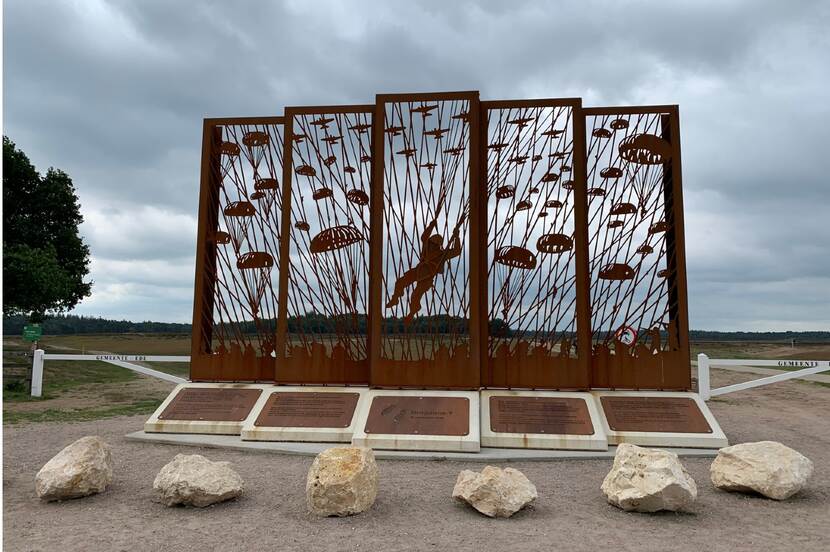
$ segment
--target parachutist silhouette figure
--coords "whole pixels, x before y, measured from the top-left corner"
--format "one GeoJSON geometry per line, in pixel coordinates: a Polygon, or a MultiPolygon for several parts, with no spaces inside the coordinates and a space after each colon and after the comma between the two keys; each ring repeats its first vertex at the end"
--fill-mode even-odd
{"type": "Polygon", "coordinates": [[[401,275],[396,282],[394,292],[385,308],[391,308],[397,305],[405,289],[414,284],[415,286],[410,295],[409,306],[409,312],[404,318],[404,323],[409,323],[417,312],[421,310],[421,299],[426,292],[433,287],[437,275],[443,271],[447,261],[460,255],[462,250],[458,227],[454,229],[448,249],[443,247],[443,236],[433,233],[438,223],[434,219],[426,228],[421,237],[422,246],[418,264],[401,275]]]}

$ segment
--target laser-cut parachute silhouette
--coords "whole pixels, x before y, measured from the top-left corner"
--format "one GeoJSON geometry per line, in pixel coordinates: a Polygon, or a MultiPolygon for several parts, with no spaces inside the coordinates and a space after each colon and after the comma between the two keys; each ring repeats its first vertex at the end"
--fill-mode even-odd
{"type": "Polygon", "coordinates": [[[248,252],[240,256],[237,261],[237,267],[241,273],[247,301],[254,317],[258,315],[261,300],[266,290],[270,288],[271,282],[271,270],[274,264],[274,259],[269,253],[260,251],[248,252]]]}
{"type": "Polygon", "coordinates": [[[238,251],[241,246],[243,240],[246,236],[248,227],[252,217],[256,210],[252,203],[248,201],[241,200],[229,203],[223,210],[226,220],[228,231],[235,249],[238,251]]]}
{"type": "Polygon", "coordinates": [[[242,142],[245,147],[246,156],[252,167],[256,171],[265,153],[267,147],[270,141],[268,134],[262,131],[250,131],[243,134],[242,142]]]}

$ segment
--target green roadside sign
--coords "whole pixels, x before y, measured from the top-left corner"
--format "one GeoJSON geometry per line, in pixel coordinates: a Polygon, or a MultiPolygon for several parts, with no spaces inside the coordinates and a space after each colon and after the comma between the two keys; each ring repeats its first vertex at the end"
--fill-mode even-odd
{"type": "Polygon", "coordinates": [[[42,329],[40,324],[30,324],[23,327],[23,339],[27,341],[33,342],[37,341],[41,338],[42,334],[42,329]]]}

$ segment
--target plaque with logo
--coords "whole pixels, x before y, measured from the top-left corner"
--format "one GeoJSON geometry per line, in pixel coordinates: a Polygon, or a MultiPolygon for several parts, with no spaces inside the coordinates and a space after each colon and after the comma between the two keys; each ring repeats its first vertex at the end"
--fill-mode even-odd
{"type": "Polygon", "coordinates": [[[360,395],[356,393],[324,392],[273,392],[269,398],[256,421],[254,426],[263,427],[293,427],[316,428],[346,428],[350,426],[360,395]]]}
{"type": "Polygon", "coordinates": [[[560,397],[502,396],[491,396],[489,401],[491,431],[499,433],[586,435],[594,435],[594,429],[585,399],[560,397]]]}
{"type": "Polygon", "coordinates": [[[610,428],[614,431],[637,432],[698,433],[712,433],[712,429],[695,401],[691,398],[679,397],[608,396],[601,396],[600,401],[610,428]]]}
{"type": "Polygon", "coordinates": [[[470,422],[469,415],[470,404],[469,399],[462,397],[424,396],[377,396],[372,402],[364,431],[368,434],[428,435],[461,436],[468,435],[470,422]]]}
{"type": "Polygon", "coordinates": [[[201,421],[230,422],[240,422],[245,420],[262,392],[261,389],[198,388],[197,388],[183,388],[157,418],[160,420],[201,421]]]}

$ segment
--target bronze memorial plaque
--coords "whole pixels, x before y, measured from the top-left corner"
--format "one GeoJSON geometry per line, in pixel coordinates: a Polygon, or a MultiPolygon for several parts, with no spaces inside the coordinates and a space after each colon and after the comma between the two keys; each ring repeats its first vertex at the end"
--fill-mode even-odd
{"type": "Polygon", "coordinates": [[[495,396],[490,396],[490,426],[492,431],[500,433],[543,434],[592,435],[594,431],[586,401],[582,399],[569,397],[495,396]]]}
{"type": "Polygon", "coordinates": [[[261,389],[196,388],[195,388],[183,388],[159,416],[158,420],[209,421],[223,422],[227,421],[242,422],[247,417],[262,392],[261,389]]]}
{"type": "Polygon", "coordinates": [[[269,398],[256,421],[254,426],[279,427],[332,428],[346,428],[350,426],[360,395],[359,393],[335,392],[274,392],[269,398]]]}
{"type": "Polygon", "coordinates": [[[469,399],[462,397],[425,396],[421,397],[411,396],[377,396],[372,402],[365,428],[366,434],[437,435],[462,436],[469,434],[469,399]]]}
{"type": "Polygon", "coordinates": [[[690,398],[672,397],[601,396],[601,403],[611,430],[618,431],[689,433],[713,433],[711,428],[694,400],[690,398]]]}

